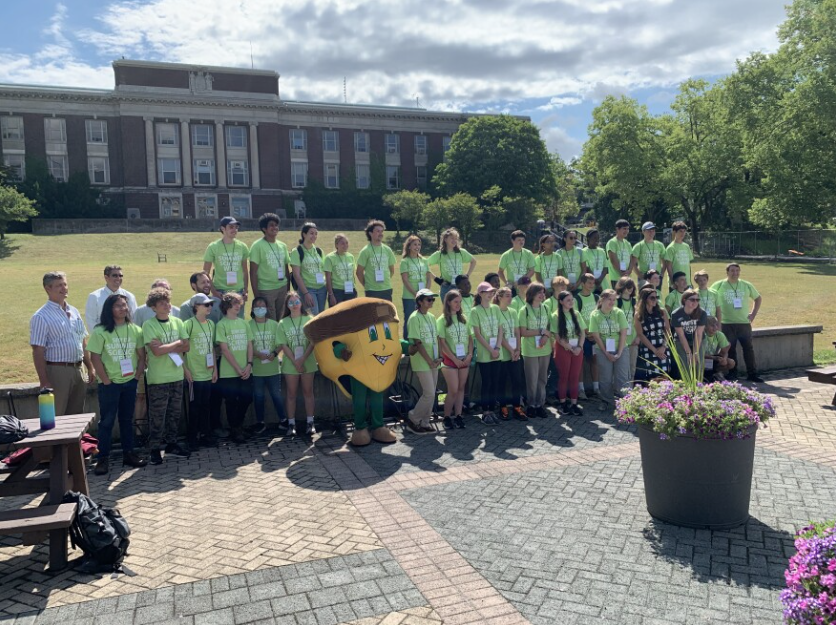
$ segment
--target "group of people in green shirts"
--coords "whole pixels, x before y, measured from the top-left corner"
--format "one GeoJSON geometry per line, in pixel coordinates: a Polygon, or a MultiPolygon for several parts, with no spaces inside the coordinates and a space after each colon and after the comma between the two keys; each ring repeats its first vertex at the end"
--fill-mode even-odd
{"type": "Polygon", "coordinates": [[[206,247],[203,270],[190,277],[195,294],[173,317],[169,289],[153,288],[145,300],[151,316],[139,327],[131,323],[124,294],[109,296],[88,347],[103,378],[117,385],[146,377],[152,463],[161,463],[165,454],[186,456],[199,445],[215,445],[220,403],[225,403],[231,439],[240,443],[248,437],[243,425],[248,406],[254,402],[256,422],[249,432],[263,432],[266,397],[269,393],[284,431],[306,436],[315,434],[313,381],[318,366],[302,327],[325,307],[356,297],[358,284],[367,296],[392,300],[396,264],[403,284],[404,337],[416,346],[409,363],[421,386],[421,397],[409,415],[407,427],[420,435],[436,431],[430,425],[440,369],[447,387],[442,420],[447,429],[463,428],[469,382],[477,366],[481,379],[481,419],[486,424],[548,416],[546,401],[556,399],[561,414],[583,414],[578,400],[595,393],[608,405],[635,380],[649,380],[665,372],[676,374],[666,338],[671,334],[682,361],[699,360],[710,377],[736,378],[736,342],[742,344],[749,380],[758,381],[751,339],[751,324],[760,309],[761,296],[752,284],[740,278],[740,266],[730,263],[726,278],[711,285],[704,270],[692,275],[696,288],[690,288],[692,251],[684,239],[688,229],[683,222],[673,223],[673,241],[666,247],[655,239],[655,224],[642,225],[643,241],[630,246],[628,221],[616,221],[616,235],[601,249],[599,232],[588,230],[583,249],[574,230],[539,237],[537,255],[525,248],[525,232],[511,232],[512,247],[501,255],[497,271],[489,273],[472,294],[470,278],[477,261],[461,245],[455,228],[444,231],[439,249],[425,259],[419,236],[406,237],[399,264],[391,248],[383,243],[385,223],[372,219],[364,230],[368,242],[355,259],[344,234],[335,235],[334,250],[326,254],[317,245],[317,225],[306,222],[294,249],[279,240],[280,218],[269,212],[258,220],[263,236],[249,248],[237,238],[240,223],[228,216],[220,221],[221,238],[206,247]],[[188,393],[187,448],[177,443],[184,392],[188,393]],[[304,423],[296,424],[296,404],[300,386],[306,414],[304,423]],[[663,276],[669,275],[670,294],[662,295],[663,276]],[[437,298],[442,300],[439,313],[432,311],[437,298]],[[251,318],[244,320],[247,299],[251,318]]]}

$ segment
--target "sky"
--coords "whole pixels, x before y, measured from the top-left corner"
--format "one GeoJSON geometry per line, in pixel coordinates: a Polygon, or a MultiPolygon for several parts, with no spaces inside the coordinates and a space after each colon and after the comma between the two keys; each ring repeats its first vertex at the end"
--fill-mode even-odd
{"type": "Polygon", "coordinates": [[[733,71],[736,63],[755,51],[773,52],[778,46],[776,30],[786,17],[783,0],[398,0],[62,0],[1,3],[5,27],[0,42],[0,83],[14,83],[113,88],[112,60],[119,58],[267,69],[281,73],[280,88],[282,99],[343,102],[345,79],[347,102],[413,106],[446,111],[506,113],[531,117],[551,151],[566,159],[580,155],[594,107],[607,95],[629,95],[657,114],[667,111],[681,81],[694,76],[713,81],[733,71]]]}

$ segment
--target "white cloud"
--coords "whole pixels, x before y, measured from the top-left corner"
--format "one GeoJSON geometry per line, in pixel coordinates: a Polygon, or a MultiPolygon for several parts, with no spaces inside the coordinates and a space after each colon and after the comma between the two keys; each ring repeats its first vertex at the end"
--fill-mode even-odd
{"type": "Polygon", "coordinates": [[[576,96],[556,96],[551,98],[547,104],[537,107],[538,110],[548,111],[561,108],[565,106],[570,106],[579,104],[583,102],[583,98],[576,96]]]}
{"type": "Polygon", "coordinates": [[[583,141],[570,135],[564,127],[560,123],[560,119],[555,114],[542,119],[539,123],[541,137],[545,141],[547,148],[550,153],[556,152],[563,160],[568,161],[577,156],[581,156],[583,145],[583,141]]]}

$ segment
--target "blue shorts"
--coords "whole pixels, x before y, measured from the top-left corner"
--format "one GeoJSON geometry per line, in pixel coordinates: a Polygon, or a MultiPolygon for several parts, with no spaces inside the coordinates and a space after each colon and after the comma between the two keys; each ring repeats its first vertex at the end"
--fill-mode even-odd
{"type": "Polygon", "coordinates": [[[586,338],[584,344],[583,351],[584,357],[589,357],[593,356],[593,348],[595,344],[591,339],[586,338]]]}

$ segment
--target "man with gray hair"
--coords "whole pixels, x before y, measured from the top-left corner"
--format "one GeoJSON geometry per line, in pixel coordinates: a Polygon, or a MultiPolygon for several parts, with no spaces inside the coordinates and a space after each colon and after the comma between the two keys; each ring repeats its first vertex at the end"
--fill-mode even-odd
{"type": "MultiPolygon", "coordinates": [[[[153,318],[156,314],[146,305],[142,305],[136,309],[132,316],[134,323],[140,327],[142,327],[143,323],[149,319],[153,318]]],[[[172,289],[168,280],[164,278],[157,278],[151,285],[152,290],[159,287],[167,289],[171,295],[172,289]]],[[[179,313],[180,309],[176,306],[172,305],[171,315],[179,318],[179,313]]]]}
{"type": "Polygon", "coordinates": [[[53,389],[56,416],[83,413],[87,384],[95,383],[95,371],[86,348],[88,333],[78,310],[67,302],[68,286],[66,273],[58,271],[52,271],[44,274],[42,283],[49,299],[30,319],[30,344],[32,348],[34,365],[38,376],[40,389],[53,389]]]}
{"type": "Polygon", "coordinates": [[[117,265],[109,265],[104,268],[104,274],[106,282],[105,286],[89,294],[85,308],[85,319],[87,323],[87,327],[91,332],[100,322],[101,312],[105,301],[110,295],[119,293],[127,298],[129,310],[133,317],[137,309],[137,304],[134,295],[121,287],[123,280],[123,272],[121,267],[117,265]]]}

